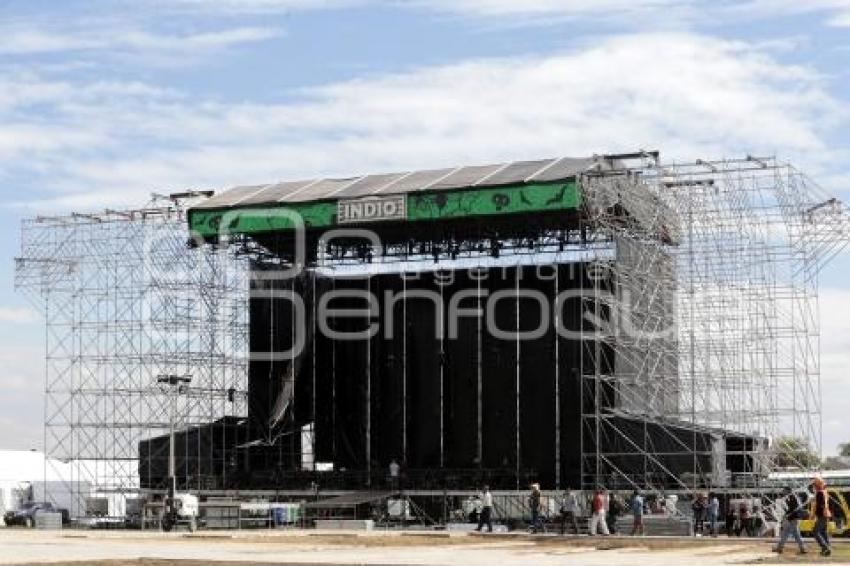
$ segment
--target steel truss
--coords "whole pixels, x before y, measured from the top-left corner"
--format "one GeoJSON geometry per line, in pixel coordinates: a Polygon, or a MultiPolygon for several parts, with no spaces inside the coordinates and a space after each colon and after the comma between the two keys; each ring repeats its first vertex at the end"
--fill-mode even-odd
{"type": "Polygon", "coordinates": [[[583,208],[578,229],[541,233],[536,237],[496,242],[430,242],[378,252],[361,243],[357,254],[338,251],[319,260],[341,272],[369,274],[416,271],[418,264],[431,263],[430,269],[459,269],[479,266],[543,264],[578,260],[595,264],[596,277],[582,291],[585,321],[578,372],[582,385],[581,488],[643,489],[688,492],[716,489],[756,489],[776,466],[776,439],[785,435],[802,439],[818,454],[821,448],[821,416],[819,356],[818,273],[848,242],[850,219],[842,203],[830,197],[800,171],[771,157],[665,164],[653,153],[603,157],[579,178],[583,208]]]}
{"type": "Polygon", "coordinates": [[[598,396],[608,389],[617,398],[613,412],[597,402],[584,416],[584,485],[646,488],[674,481],[680,489],[689,491],[731,486],[755,487],[773,465],[776,454],[772,441],[783,435],[802,438],[819,454],[821,446],[821,418],[817,272],[848,243],[848,215],[840,202],[827,196],[801,172],[770,157],[662,165],[648,155],[605,172],[587,172],[581,183],[587,226],[612,243],[617,260],[603,262],[617,291],[612,294],[594,294],[588,312],[598,313],[602,302],[609,311],[611,331],[584,343],[583,382],[588,394],[598,396]],[[624,415],[667,432],[673,448],[654,447],[651,436],[623,430],[614,421],[624,415]],[[671,474],[668,463],[690,457],[689,473],[671,474]],[[731,478],[724,465],[732,458],[744,463],[746,472],[731,478]],[[606,356],[614,357],[607,373],[598,361],[606,356]],[[691,440],[681,433],[682,425],[693,431],[691,440]],[[699,442],[697,434],[708,434],[711,442],[699,442]]]}
{"type": "MultiPolygon", "coordinates": [[[[538,240],[443,245],[439,248],[390,250],[388,256],[362,251],[342,259],[326,258],[326,266],[358,264],[369,273],[409,271],[415,262],[497,265],[513,255],[513,264],[595,261],[601,272],[582,297],[587,321],[578,371],[587,402],[582,412],[582,487],[696,490],[755,486],[774,462],[771,440],[783,435],[802,437],[819,453],[821,444],[817,283],[819,270],[848,243],[850,220],[842,203],[827,196],[801,172],[770,157],[664,165],[652,154],[605,159],[614,165],[580,175],[583,210],[580,231],[543,234],[538,240]],[[730,458],[745,463],[746,473],[731,478],[725,467],[730,458]]],[[[193,388],[178,400],[179,428],[211,423],[225,416],[245,417],[247,384],[249,263],[265,252],[247,240],[236,246],[187,245],[186,202],[168,199],[139,210],[32,219],[23,223],[21,258],[17,259],[16,284],[42,308],[46,318],[45,449],[48,458],[73,462],[68,488],[84,499],[88,482],[98,494],[138,490],[139,441],[168,431],[169,393],[155,387],[157,375],[191,374],[193,388]]],[[[228,454],[212,466],[226,474],[228,454]]]]}
{"type": "MultiPolygon", "coordinates": [[[[71,475],[48,490],[48,497],[73,497],[75,517],[84,514],[86,497],[96,495],[114,498],[112,513],[123,514],[121,494],[135,493],[139,486],[139,441],[169,431],[171,402],[176,403],[177,428],[207,424],[226,416],[245,416],[248,360],[247,261],[237,258],[226,249],[192,244],[187,237],[184,199],[156,199],[143,209],[104,212],[100,214],[40,217],[22,222],[22,254],[16,261],[16,286],[42,310],[46,319],[45,354],[44,447],[48,462],[71,462],[71,475]],[[156,385],[158,375],[191,375],[191,386],[174,400],[171,392],[156,385]]],[[[212,469],[225,469],[226,461],[210,462],[212,469]]]]}

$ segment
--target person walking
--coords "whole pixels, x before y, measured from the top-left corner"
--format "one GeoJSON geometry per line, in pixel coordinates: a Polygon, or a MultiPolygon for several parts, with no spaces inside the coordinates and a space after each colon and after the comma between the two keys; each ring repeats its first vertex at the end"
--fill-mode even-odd
{"type": "Polygon", "coordinates": [[[720,506],[719,501],[716,495],[712,495],[707,506],[707,518],[709,525],[710,533],[712,537],[717,537],[718,533],[718,523],[720,511],[720,506]]]}
{"type": "Polygon", "coordinates": [[[631,509],[633,520],[633,525],[631,535],[634,536],[640,535],[641,536],[645,535],[643,518],[644,516],[644,499],[638,490],[634,490],[631,502],[631,509]]]}
{"type": "Polygon", "coordinates": [[[798,522],[805,512],[797,496],[790,488],[786,487],[784,491],[785,495],[784,502],[785,511],[782,518],[782,523],[781,532],[778,544],[774,549],[777,553],[782,554],[786,542],[789,537],[793,537],[798,546],[799,554],[807,554],[804,542],[801,536],[798,522]]]}
{"type": "Polygon", "coordinates": [[[748,503],[745,501],[740,504],[739,508],[737,532],[736,533],[739,538],[744,534],[747,536],[752,537],[752,525],[751,527],[752,520],[750,508],[748,503]]]}
{"type": "Polygon", "coordinates": [[[735,535],[736,527],[736,518],[735,511],[731,503],[727,499],[727,510],[725,518],[725,528],[727,536],[731,537],[735,535]]]}
{"type": "Polygon", "coordinates": [[[703,534],[707,508],[707,496],[701,493],[696,495],[695,499],[692,505],[694,534],[696,536],[702,536],[703,534]]]}
{"type": "Polygon", "coordinates": [[[539,483],[533,483],[531,486],[531,493],[529,497],[529,504],[531,512],[531,522],[530,531],[533,533],[537,533],[542,527],[540,515],[541,494],[539,483]]]}
{"type": "Polygon", "coordinates": [[[625,509],[625,505],[617,493],[613,493],[610,498],[610,501],[606,518],[606,522],[610,533],[614,535],[618,534],[618,530],[617,521],[625,509]]]}
{"type": "Polygon", "coordinates": [[[815,478],[813,483],[815,490],[815,524],[813,533],[814,537],[821,549],[821,555],[826,557],[831,555],[831,549],[828,531],[828,523],[832,515],[829,506],[829,495],[823,478],[815,478]]]}
{"type": "Polygon", "coordinates": [[[592,513],[589,528],[589,536],[596,536],[597,530],[601,530],[601,534],[606,536],[609,535],[608,527],[606,521],[607,498],[604,489],[600,488],[596,490],[592,500],[591,507],[592,513]]]}
{"type": "Polygon", "coordinates": [[[485,524],[489,533],[493,532],[492,522],[493,502],[493,498],[488,486],[484,485],[482,493],[478,496],[482,504],[482,509],[479,515],[479,522],[476,531],[480,532],[485,524]]]}
{"type": "Polygon", "coordinates": [[[570,520],[574,534],[579,535],[578,519],[579,509],[578,498],[572,490],[568,489],[564,493],[560,508],[560,534],[564,535],[566,531],[566,523],[570,520]]]}

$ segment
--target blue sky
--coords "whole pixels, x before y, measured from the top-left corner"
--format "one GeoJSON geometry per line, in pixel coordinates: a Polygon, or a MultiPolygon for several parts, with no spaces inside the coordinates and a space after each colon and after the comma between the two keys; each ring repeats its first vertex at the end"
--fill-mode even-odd
{"type": "MultiPolygon", "coordinates": [[[[13,258],[19,250],[19,218],[39,213],[144,204],[149,193],[201,187],[219,189],[232,185],[297,178],[651,148],[677,159],[774,153],[806,170],[828,191],[844,198],[850,189],[850,0],[708,2],[659,0],[139,0],[90,1],[0,0],[0,248],[0,364],[4,386],[0,402],[0,448],[37,446],[40,439],[43,329],[36,313],[13,290],[13,258]]],[[[842,370],[850,365],[847,313],[850,308],[850,258],[841,255],[824,273],[822,295],[825,450],[850,439],[842,419],[850,388],[842,370]]]]}

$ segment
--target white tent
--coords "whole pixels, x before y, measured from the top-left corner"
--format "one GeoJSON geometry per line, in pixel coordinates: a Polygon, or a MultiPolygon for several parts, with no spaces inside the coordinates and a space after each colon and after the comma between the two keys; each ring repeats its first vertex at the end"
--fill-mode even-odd
{"type": "Polygon", "coordinates": [[[0,450],[0,516],[8,510],[13,510],[19,507],[21,502],[43,498],[44,486],[48,484],[55,485],[62,485],[70,476],[71,468],[70,464],[57,461],[47,461],[43,452],[22,450],[0,450]]]}

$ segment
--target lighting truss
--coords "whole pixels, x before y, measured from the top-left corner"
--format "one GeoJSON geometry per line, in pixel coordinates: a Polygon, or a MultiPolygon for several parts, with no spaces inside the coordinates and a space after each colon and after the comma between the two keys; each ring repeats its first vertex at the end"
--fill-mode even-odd
{"type": "MultiPolygon", "coordinates": [[[[207,245],[189,245],[185,214],[186,199],[155,199],[146,208],[95,214],[40,217],[22,222],[22,251],[16,262],[16,285],[43,313],[46,319],[45,352],[44,448],[48,467],[61,462],[48,475],[62,474],[60,484],[48,485],[47,497],[58,497],[58,492],[71,493],[74,500],[73,516],[84,514],[86,496],[115,497],[118,515],[125,496],[139,489],[139,441],[166,433],[169,428],[169,393],[157,385],[157,375],[192,375],[191,393],[179,397],[178,428],[206,424],[226,416],[246,416],[248,341],[248,259],[236,257],[225,247],[215,249],[207,245]]],[[[214,462],[213,467],[223,467],[225,462],[214,462]]]]}

